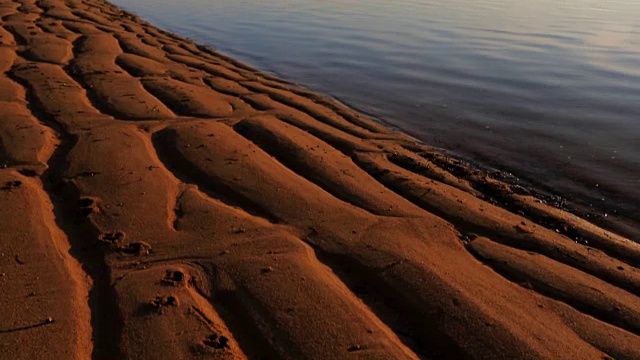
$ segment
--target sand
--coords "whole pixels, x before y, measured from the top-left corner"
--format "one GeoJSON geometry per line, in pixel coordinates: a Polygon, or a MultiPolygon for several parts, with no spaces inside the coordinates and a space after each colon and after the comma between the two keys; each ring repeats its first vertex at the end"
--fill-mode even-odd
{"type": "Polygon", "coordinates": [[[333,100],[258,71],[207,48],[165,32],[101,0],[0,0],[0,310],[0,359],[640,359],[640,245],[545,203],[524,189],[505,182],[386,127],[333,100]]]}

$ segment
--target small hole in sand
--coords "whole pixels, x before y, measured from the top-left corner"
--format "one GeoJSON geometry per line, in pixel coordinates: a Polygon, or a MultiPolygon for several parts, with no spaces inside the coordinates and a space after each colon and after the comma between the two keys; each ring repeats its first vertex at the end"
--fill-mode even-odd
{"type": "Polygon", "coordinates": [[[134,242],[129,244],[121,249],[124,253],[136,255],[138,256],[151,254],[150,253],[151,251],[151,247],[148,243],[140,241],[141,242],[134,242]]]}
{"type": "Polygon", "coordinates": [[[101,234],[99,237],[100,242],[101,241],[114,243],[113,242],[123,241],[126,237],[126,235],[124,232],[120,231],[113,231],[115,232],[110,232],[101,234]]]}
{"type": "Polygon", "coordinates": [[[213,348],[218,349],[229,348],[229,340],[227,337],[223,336],[219,336],[219,338],[217,334],[213,334],[209,336],[202,342],[206,345],[213,348]]]}
{"type": "Polygon", "coordinates": [[[95,200],[91,198],[85,197],[84,198],[80,198],[78,203],[80,207],[88,207],[92,206],[95,202],[95,200]]]}

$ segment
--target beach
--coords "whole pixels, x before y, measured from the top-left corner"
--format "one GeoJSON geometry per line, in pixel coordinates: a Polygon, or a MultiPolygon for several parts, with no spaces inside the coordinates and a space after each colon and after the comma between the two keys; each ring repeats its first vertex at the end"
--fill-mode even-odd
{"type": "Polygon", "coordinates": [[[161,30],[101,0],[0,1],[0,307],[0,359],[620,359],[640,359],[640,245],[553,206],[553,201],[537,197],[535,192],[479,170],[373,120],[332,99],[257,70],[206,47],[161,30]]]}

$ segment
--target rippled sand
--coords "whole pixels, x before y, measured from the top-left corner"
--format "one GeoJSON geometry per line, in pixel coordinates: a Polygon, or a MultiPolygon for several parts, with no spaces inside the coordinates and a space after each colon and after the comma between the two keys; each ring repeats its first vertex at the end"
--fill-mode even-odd
{"type": "Polygon", "coordinates": [[[201,46],[162,31],[100,0],[1,1],[0,9],[0,158],[7,166],[0,170],[0,302],[0,359],[201,359],[205,358],[308,359],[374,358],[569,359],[640,359],[640,278],[638,245],[535,199],[527,190],[504,183],[387,128],[334,101],[259,72],[201,46]]]}

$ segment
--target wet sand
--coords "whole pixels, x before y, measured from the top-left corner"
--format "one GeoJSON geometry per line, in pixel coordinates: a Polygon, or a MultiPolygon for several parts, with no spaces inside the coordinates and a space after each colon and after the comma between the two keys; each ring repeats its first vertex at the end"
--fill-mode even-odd
{"type": "Polygon", "coordinates": [[[204,47],[165,32],[100,0],[0,1],[0,307],[0,359],[430,359],[640,359],[640,336],[640,246],[548,204],[528,192],[470,167],[329,99],[255,70],[204,47]]]}

